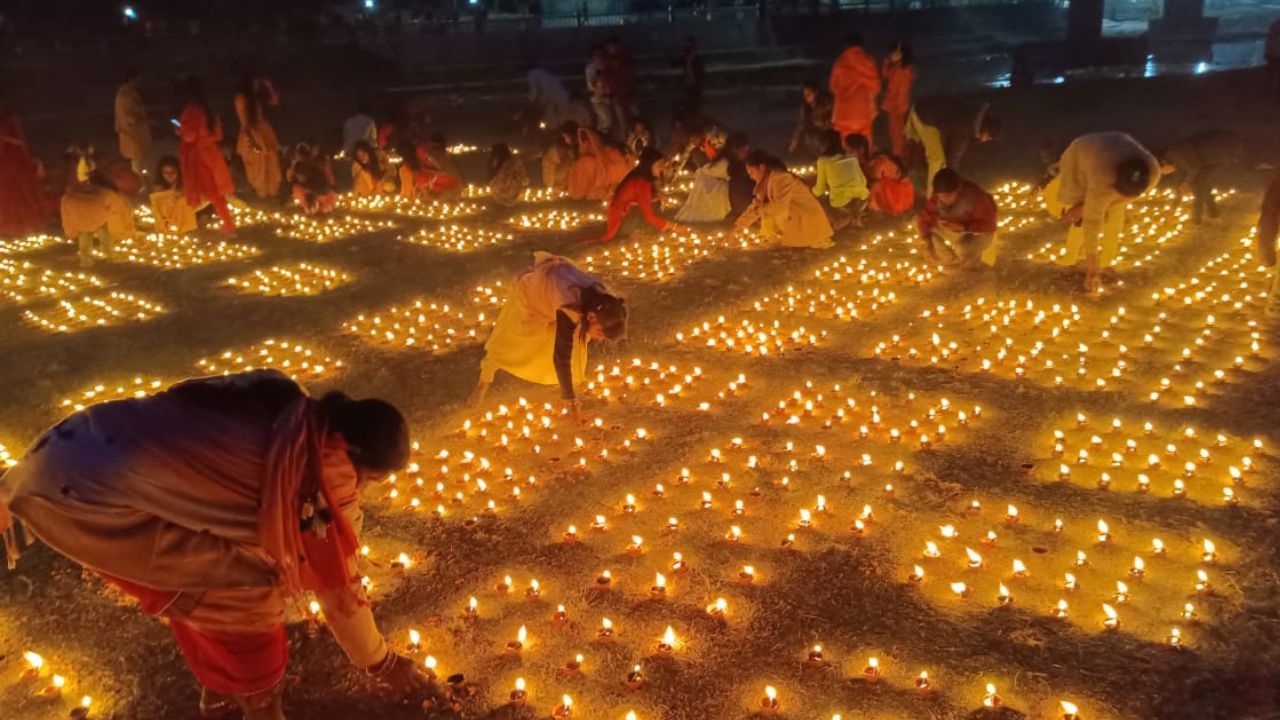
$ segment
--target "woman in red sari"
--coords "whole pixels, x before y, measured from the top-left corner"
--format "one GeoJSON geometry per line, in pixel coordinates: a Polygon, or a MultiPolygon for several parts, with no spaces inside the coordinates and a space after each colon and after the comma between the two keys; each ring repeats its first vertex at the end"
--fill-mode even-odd
{"type": "Polygon", "coordinates": [[[36,164],[30,155],[21,122],[17,116],[9,112],[0,100],[0,237],[26,235],[41,227],[45,223],[44,203],[36,164]]]}
{"type": "MultiPolygon", "coordinates": [[[[405,419],[394,406],[379,400],[354,400],[337,391],[316,399],[278,370],[262,370],[183,382],[153,396],[98,404],[72,415],[42,435],[0,481],[0,529],[11,542],[15,520],[56,551],[72,559],[139,601],[142,611],[166,618],[181,652],[203,690],[199,709],[204,719],[242,712],[245,720],[283,720],[282,697],[288,647],[284,626],[287,604],[312,594],[321,607],[326,625],[351,662],[389,694],[433,692],[434,688],[411,660],[392,651],[377,628],[358,573],[361,487],[405,466],[410,453],[405,419]]],[[[9,544],[11,562],[18,548],[9,544]]]]}
{"type": "Polygon", "coordinates": [[[186,84],[184,105],[179,117],[180,150],[179,157],[185,193],[188,204],[197,209],[203,201],[210,203],[223,223],[223,231],[228,234],[235,234],[235,221],[226,200],[234,190],[228,166],[220,145],[222,138],[222,127],[220,121],[210,110],[205,99],[203,84],[198,78],[189,78],[186,84]]]}

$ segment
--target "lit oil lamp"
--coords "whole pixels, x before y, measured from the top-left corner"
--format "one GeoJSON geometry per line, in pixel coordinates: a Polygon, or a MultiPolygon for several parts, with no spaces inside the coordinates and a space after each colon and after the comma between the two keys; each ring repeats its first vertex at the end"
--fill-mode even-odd
{"type": "Polygon", "coordinates": [[[415,653],[420,650],[421,642],[421,633],[416,629],[410,628],[408,632],[409,642],[409,648],[410,652],[415,653]]]}
{"type": "Polygon", "coordinates": [[[932,688],[930,681],[928,671],[921,671],[914,682],[914,686],[917,692],[922,694],[929,692],[932,688]]]}
{"type": "Polygon", "coordinates": [[[914,565],[912,572],[908,575],[908,579],[911,583],[916,584],[923,582],[925,575],[924,569],[918,565],[914,565]]]}
{"type": "Polygon", "coordinates": [[[568,694],[564,694],[561,699],[561,703],[553,711],[553,720],[566,720],[572,717],[573,700],[568,694]]]}
{"type": "Polygon", "coordinates": [[[643,545],[643,537],[636,535],[632,535],[630,544],[627,546],[626,550],[628,554],[634,556],[642,554],[644,550],[643,545]]]}
{"type": "Polygon", "coordinates": [[[985,693],[983,697],[982,704],[984,708],[993,709],[1001,707],[1003,702],[1002,698],[997,694],[995,685],[992,683],[985,684],[985,693]]]}
{"type": "Polygon", "coordinates": [[[516,679],[514,688],[509,695],[509,699],[511,706],[518,708],[523,708],[527,700],[526,683],[523,677],[516,679]]]}
{"type": "Polygon", "coordinates": [[[1166,547],[1162,540],[1159,538],[1153,538],[1152,543],[1152,554],[1161,557],[1165,556],[1167,552],[1166,547]]]}
{"type": "Polygon", "coordinates": [[[737,577],[739,584],[750,585],[754,583],[756,578],[754,566],[749,565],[745,565],[739,573],[737,577]]]}
{"type": "Polygon", "coordinates": [[[464,609],[462,615],[463,619],[468,620],[474,619],[478,617],[478,601],[476,597],[473,596],[469,598],[467,606],[464,609]]]}
{"type": "Polygon", "coordinates": [[[827,667],[831,664],[825,659],[821,645],[816,644],[808,651],[805,666],[811,668],[823,668],[827,667]]]}
{"type": "Polygon", "coordinates": [[[674,630],[671,626],[667,626],[663,636],[656,647],[658,654],[667,656],[671,655],[675,650],[677,641],[674,630]]]}
{"type": "Polygon", "coordinates": [[[980,554],[970,548],[965,547],[965,551],[968,559],[968,569],[980,569],[984,564],[983,559],[980,554]]]}
{"type": "Polygon", "coordinates": [[[878,658],[874,657],[870,657],[867,664],[864,668],[862,674],[864,679],[870,682],[878,682],[881,677],[881,667],[880,669],[878,658]]]}
{"type": "Polygon", "coordinates": [[[1104,629],[1113,630],[1117,628],[1119,624],[1118,615],[1115,609],[1109,604],[1103,603],[1102,608],[1105,616],[1102,622],[1104,629]]]}
{"type": "Polygon", "coordinates": [[[568,619],[566,609],[564,605],[558,605],[556,610],[552,614],[551,621],[554,626],[562,626],[567,623],[568,619]]]}
{"type": "Polygon", "coordinates": [[[689,567],[687,563],[684,561],[682,553],[678,552],[672,552],[673,561],[671,565],[671,572],[678,574],[682,574],[687,572],[689,567]]]}
{"type": "Polygon", "coordinates": [[[660,573],[655,573],[655,582],[650,591],[650,597],[654,600],[664,600],[667,596],[667,581],[664,575],[660,573]]]}
{"type": "Polygon", "coordinates": [[[539,581],[536,579],[531,579],[528,587],[525,592],[526,598],[531,600],[538,599],[541,593],[541,587],[539,581]]]}
{"type": "Polygon", "coordinates": [[[957,598],[967,598],[970,593],[970,589],[966,583],[962,582],[952,582],[950,585],[950,589],[957,598]]]}
{"type": "Polygon", "coordinates": [[[1169,635],[1165,637],[1165,643],[1176,649],[1180,649],[1183,645],[1181,630],[1175,626],[1171,630],[1169,635]]]}
{"type": "Polygon", "coordinates": [[[1081,720],[1077,706],[1069,701],[1063,700],[1059,702],[1062,713],[1061,720],[1081,720]]]}
{"type": "Polygon", "coordinates": [[[495,593],[501,596],[507,594],[510,590],[513,583],[511,576],[506,576],[498,583],[494,586],[495,593]]]}
{"type": "Polygon", "coordinates": [[[561,669],[561,676],[572,677],[578,675],[581,671],[584,661],[584,655],[578,654],[565,662],[561,669]]]}
{"type": "Polygon", "coordinates": [[[765,694],[760,703],[761,714],[765,716],[777,716],[780,710],[780,703],[778,699],[776,689],[772,686],[766,686],[765,690],[765,694]]]}
{"type": "Polygon", "coordinates": [[[1059,599],[1056,605],[1051,612],[1052,616],[1059,619],[1064,619],[1068,617],[1068,605],[1066,599],[1059,599]]]}
{"type": "Polygon", "coordinates": [[[1005,519],[1006,524],[1015,524],[1019,522],[1019,512],[1017,507],[1011,504],[1007,506],[1007,509],[1005,519]]]}
{"type": "Polygon", "coordinates": [[[936,543],[932,541],[926,541],[924,550],[922,554],[924,557],[932,559],[941,557],[941,554],[936,543]]]}
{"type": "Polygon", "coordinates": [[[1000,583],[998,588],[997,601],[1000,606],[1007,606],[1012,602],[1012,598],[1008,589],[1003,583],[1000,583]]]}
{"type": "Polygon", "coordinates": [[[1197,594],[1211,594],[1213,589],[1208,576],[1207,572],[1201,569],[1196,572],[1197,578],[1194,584],[1194,589],[1197,594]]]}
{"type": "Polygon", "coordinates": [[[1130,597],[1128,585],[1122,581],[1116,581],[1116,590],[1113,596],[1113,600],[1118,604],[1124,604],[1128,602],[1130,597]]]}
{"type": "Polygon", "coordinates": [[[1192,603],[1188,602],[1183,605],[1182,617],[1185,621],[1193,623],[1198,621],[1198,616],[1192,603]]]}
{"type": "Polygon", "coordinates": [[[606,590],[610,588],[612,584],[612,575],[610,570],[604,570],[597,577],[595,581],[595,587],[599,590],[606,590]]]}
{"type": "MultiPolygon", "coordinates": [[[[638,690],[643,686],[645,679],[640,665],[636,664],[626,677],[624,683],[627,688],[631,690],[638,690]]],[[[630,717],[634,718],[634,713],[630,713],[630,717]]]]}
{"type": "Polygon", "coordinates": [[[718,598],[706,607],[706,613],[710,616],[716,618],[722,618],[726,615],[728,606],[727,601],[723,598],[718,598]]]}
{"type": "Polygon", "coordinates": [[[508,654],[518,655],[523,649],[528,637],[527,626],[521,625],[518,631],[515,639],[507,643],[506,647],[508,654]]]}
{"type": "Polygon", "coordinates": [[[45,664],[44,658],[39,654],[33,651],[23,651],[23,658],[29,667],[22,673],[20,679],[24,681],[33,681],[39,677],[45,664]]]}
{"type": "Polygon", "coordinates": [[[1097,522],[1097,542],[1100,544],[1107,544],[1112,540],[1108,524],[1103,520],[1099,519],[1097,522]]]}
{"type": "Polygon", "coordinates": [[[1202,562],[1211,563],[1217,559],[1216,546],[1212,540],[1206,538],[1203,541],[1203,551],[1201,555],[1202,562]]]}
{"type": "Polygon", "coordinates": [[[603,643],[609,643],[613,641],[615,637],[615,632],[613,622],[607,617],[602,619],[600,628],[596,632],[597,639],[603,643]]]}

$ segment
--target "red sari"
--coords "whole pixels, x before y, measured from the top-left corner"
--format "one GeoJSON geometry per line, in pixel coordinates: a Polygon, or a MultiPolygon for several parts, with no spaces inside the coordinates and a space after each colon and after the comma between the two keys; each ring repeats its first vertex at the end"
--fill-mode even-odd
{"type": "Polygon", "coordinates": [[[28,234],[42,226],[45,219],[42,193],[35,163],[30,155],[20,120],[13,114],[0,114],[0,236],[19,236],[28,234]]]}
{"type": "Polygon", "coordinates": [[[198,104],[189,104],[182,111],[179,118],[181,137],[179,157],[184,189],[188,203],[194,207],[205,201],[216,202],[233,192],[233,185],[228,167],[220,146],[222,131],[220,123],[216,121],[210,131],[206,111],[198,104]]]}

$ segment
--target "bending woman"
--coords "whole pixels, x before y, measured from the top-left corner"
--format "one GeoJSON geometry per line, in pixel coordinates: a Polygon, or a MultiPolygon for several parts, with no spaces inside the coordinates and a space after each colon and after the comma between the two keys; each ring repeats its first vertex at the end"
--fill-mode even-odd
{"type": "Polygon", "coordinates": [[[569,259],[544,252],[536,252],[534,265],[518,275],[486,345],[478,384],[472,398],[475,404],[483,400],[499,369],[536,384],[560,386],[562,396],[572,413],[577,413],[575,384],[584,380],[587,363],[587,345],[590,340],[617,340],[625,336],[628,316],[624,300],[608,292],[599,279],[581,270],[569,259]]]}
{"type": "Polygon", "coordinates": [[[626,238],[646,224],[660,231],[669,230],[681,233],[685,229],[666,220],[656,214],[654,208],[660,196],[657,183],[667,166],[667,159],[655,148],[646,148],[641,151],[637,166],[622,180],[614,193],[608,208],[606,229],[603,235],[587,242],[592,243],[609,242],[620,236],[626,238]]]}
{"type": "Polygon", "coordinates": [[[201,716],[212,717],[240,708],[247,720],[282,720],[283,679],[288,647],[284,626],[286,602],[313,592],[334,637],[350,659],[385,690],[403,693],[430,688],[411,660],[392,652],[376,627],[356,571],[361,523],[359,489],[406,465],[409,453],[408,429],[398,409],[381,400],[353,400],[336,391],[316,400],[278,370],[261,371],[182,382],[152,397],[101,403],[72,415],[42,435],[0,484],[0,529],[8,533],[16,518],[47,544],[138,600],[143,611],[166,619],[191,670],[202,687],[201,716]]]}

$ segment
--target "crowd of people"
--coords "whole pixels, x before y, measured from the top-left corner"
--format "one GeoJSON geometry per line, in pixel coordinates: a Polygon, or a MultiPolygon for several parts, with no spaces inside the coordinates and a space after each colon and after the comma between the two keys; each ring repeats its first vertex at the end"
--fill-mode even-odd
{"type": "MultiPolygon", "coordinates": [[[[385,402],[332,393],[316,400],[279,372],[259,371],[222,378],[187,381],[154,396],[91,406],[46,433],[6,475],[0,523],[12,552],[14,521],[166,620],[203,690],[200,714],[210,718],[240,710],[248,720],[280,720],[287,645],[283,628],[286,601],[315,596],[333,636],[354,664],[394,695],[421,691],[437,699],[434,682],[386,643],[376,626],[356,573],[361,487],[406,466],[410,437],[402,414],[385,402]]],[[[546,130],[539,164],[541,182],[571,199],[608,202],[605,226],[587,241],[606,244],[646,230],[681,234],[703,224],[757,232],[781,247],[822,248],[865,225],[870,214],[899,218],[914,211],[921,256],[938,265],[974,270],[996,262],[1000,206],[991,193],[961,171],[972,147],[999,138],[1000,124],[988,105],[949,96],[913,97],[916,69],[909,44],[895,41],[879,62],[853,36],[824,82],[805,83],[788,153],[816,165],[812,181],[703,110],[704,65],[692,38],[682,47],[680,99],[664,144],[639,109],[635,62],[619,40],[605,42],[593,52],[584,72],[587,100],[577,102],[558,77],[535,64],[528,69],[528,108],[519,116],[546,130]],[[671,220],[663,217],[663,189],[679,180],[690,190],[671,220]]],[[[0,106],[0,237],[18,236],[42,229],[57,216],[87,264],[136,232],[133,203],[143,191],[158,228],[175,233],[196,232],[206,207],[226,234],[235,233],[235,183],[224,146],[231,140],[198,79],[187,79],[172,129],[178,154],[154,158],[155,128],[134,72],[119,87],[114,110],[119,158],[99,159],[91,146],[75,145],[67,152],[65,177],[53,184],[30,152],[18,117],[0,106]]],[[[291,204],[305,213],[329,213],[337,204],[334,158],[350,165],[350,193],[428,200],[458,193],[463,184],[458,163],[420,105],[406,101],[381,121],[365,106],[341,125],[342,146],[332,151],[315,141],[282,146],[270,116],[282,98],[270,78],[251,73],[235,92],[235,157],[254,202],[291,204]]],[[[1218,174],[1243,152],[1240,138],[1227,130],[1202,131],[1155,153],[1122,131],[1093,132],[1045,152],[1044,206],[1067,226],[1066,263],[1084,262],[1084,288],[1099,291],[1117,253],[1127,206],[1169,175],[1193,195],[1192,222],[1211,220],[1219,214],[1213,193],[1218,174]]],[[[532,266],[518,274],[486,345],[473,399],[482,400],[500,370],[528,382],[559,387],[568,413],[578,416],[576,389],[584,380],[589,342],[621,339],[627,332],[626,301],[568,258],[537,252],[532,266]]],[[[494,202],[514,206],[531,183],[523,158],[504,142],[491,147],[485,179],[494,202]]],[[[1259,260],[1274,266],[1280,221],[1279,179],[1266,194],[1257,236],[1259,260]]]]}

